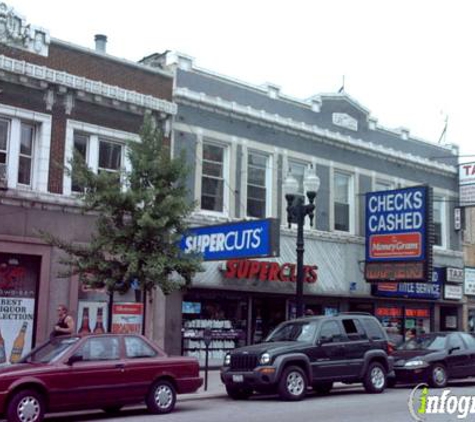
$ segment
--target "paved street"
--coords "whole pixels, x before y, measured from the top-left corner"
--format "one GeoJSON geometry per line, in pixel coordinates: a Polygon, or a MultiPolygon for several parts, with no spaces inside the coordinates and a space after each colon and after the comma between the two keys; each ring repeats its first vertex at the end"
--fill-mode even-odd
{"type": "MultiPolygon", "coordinates": [[[[248,401],[233,401],[225,397],[205,398],[201,396],[197,399],[186,398],[178,401],[176,409],[174,413],[162,416],[153,416],[148,414],[144,408],[127,409],[121,412],[119,417],[109,417],[102,412],[98,411],[80,414],[48,417],[47,422],[84,422],[88,421],[127,422],[155,421],[168,422],[260,422],[264,421],[281,422],[293,421],[297,422],[316,421],[335,422],[339,421],[366,422],[370,421],[401,422],[412,420],[409,413],[407,403],[411,387],[400,387],[393,389],[389,389],[381,395],[374,395],[366,394],[360,385],[353,386],[342,386],[334,390],[330,395],[321,397],[312,393],[304,401],[295,403],[281,402],[275,397],[255,397],[248,401]]],[[[452,382],[449,387],[455,395],[475,394],[475,381],[452,382]]],[[[428,415],[426,421],[457,421],[456,416],[428,415]]],[[[469,416],[467,420],[474,418],[469,416]]]]}

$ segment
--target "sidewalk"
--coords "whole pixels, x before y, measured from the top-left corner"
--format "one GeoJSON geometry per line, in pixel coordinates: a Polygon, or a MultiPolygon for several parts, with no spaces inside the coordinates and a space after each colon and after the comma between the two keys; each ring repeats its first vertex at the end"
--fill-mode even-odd
{"type": "MultiPolygon", "coordinates": [[[[179,401],[188,400],[194,400],[206,398],[210,398],[227,397],[226,391],[224,385],[221,381],[220,376],[220,371],[215,369],[208,371],[208,383],[206,392],[204,386],[204,382],[202,387],[195,393],[179,395],[178,398],[179,401]]],[[[200,375],[204,380],[205,376],[205,372],[200,370],[200,375]]]]}
{"type": "MultiPolygon", "coordinates": [[[[225,387],[220,378],[220,371],[215,369],[208,371],[208,383],[206,392],[204,386],[204,382],[202,387],[195,393],[179,395],[178,398],[179,401],[194,400],[216,398],[222,398],[227,397],[225,387]]],[[[362,387],[361,383],[349,384],[345,384],[338,382],[334,382],[334,389],[339,390],[341,389],[362,387]]],[[[205,375],[204,371],[200,371],[200,375],[204,380],[205,375]]]]}

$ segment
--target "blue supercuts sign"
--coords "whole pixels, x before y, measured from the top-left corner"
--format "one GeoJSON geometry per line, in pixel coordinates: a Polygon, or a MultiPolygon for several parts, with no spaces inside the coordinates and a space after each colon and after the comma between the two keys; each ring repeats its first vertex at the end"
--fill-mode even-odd
{"type": "Polygon", "coordinates": [[[197,253],[202,254],[204,261],[262,257],[274,257],[279,255],[280,224],[278,219],[264,219],[258,220],[246,221],[194,228],[190,229],[188,234],[181,239],[180,246],[181,250],[185,253],[197,253]]]}
{"type": "Polygon", "coordinates": [[[420,261],[426,259],[427,243],[427,226],[428,186],[419,186],[403,189],[366,193],[366,262],[409,261],[420,261]]]}
{"type": "Polygon", "coordinates": [[[414,299],[431,299],[436,300],[441,298],[442,285],[445,281],[445,268],[437,267],[433,267],[432,282],[428,283],[408,282],[392,282],[376,283],[371,287],[373,288],[372,292],[373,296],[386,297],[413,298],[414,299]]]}

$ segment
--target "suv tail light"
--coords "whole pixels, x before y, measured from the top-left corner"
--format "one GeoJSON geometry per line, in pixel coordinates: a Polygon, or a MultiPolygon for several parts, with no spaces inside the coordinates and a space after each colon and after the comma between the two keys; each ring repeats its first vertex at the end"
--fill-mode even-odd
{"type": "Polygon", "coordinates": [[[387,353],[388,355],[392,355],[395,351],[395,345],[392,343],[388,341],[387,344],[387,353]]]}

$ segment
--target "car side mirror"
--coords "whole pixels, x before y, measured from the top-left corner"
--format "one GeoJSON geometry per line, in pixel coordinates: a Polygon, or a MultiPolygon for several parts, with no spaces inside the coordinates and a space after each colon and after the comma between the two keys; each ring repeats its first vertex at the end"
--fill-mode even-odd
{"type": "Polygon", "coordinates": [[[71,366],[76,362],[84,361],[83,360],[83,356],[78,354],[74,354],[76,355],[72,355],[67,361],[67,365],[71,366]]]}
{"type": "Polygon", "coordinates": [[[321,336],[318,342],[321,344],[331,343],[333,341],[333,337],[331,336],[321,336]]]}
{"type": "Polygon", "coordinates": [[[449,349],[449,354],[452,354],[453,352],[461,349],[459,346],[455,346],[457,347],[453,347],[449,349]]]}

